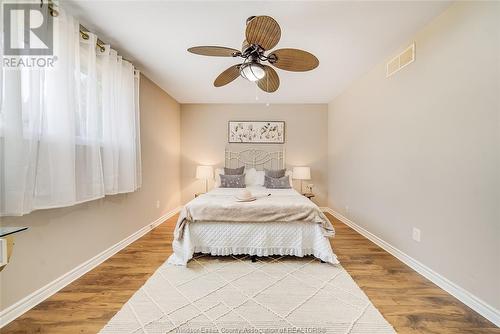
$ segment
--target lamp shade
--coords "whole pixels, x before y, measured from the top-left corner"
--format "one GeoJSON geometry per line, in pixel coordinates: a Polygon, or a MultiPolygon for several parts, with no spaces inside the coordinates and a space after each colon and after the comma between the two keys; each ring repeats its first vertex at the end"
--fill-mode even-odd
{"type": "Polygon", "coordinates": [[[292,177],[293,179],[302,180],[310,180],[311,178],[310,171],[310,167],[293,167],[292,173],[292,177]]]}
{"type": "Polygon", "coordinates": [[[196,173],[196,178],[199,179],[212,179],[213,177],[213,167],[211,166],[203,166],[199,165],[201,166],[197,166],[196,173]]]}

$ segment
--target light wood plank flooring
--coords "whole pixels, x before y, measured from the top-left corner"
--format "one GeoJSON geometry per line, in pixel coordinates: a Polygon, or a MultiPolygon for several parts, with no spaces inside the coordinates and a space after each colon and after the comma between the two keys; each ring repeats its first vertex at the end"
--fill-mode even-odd
{"type": "MultiPolygon", "coordinates": [[[[447,334],[466,333],[471,334],[500,333],[499,329],[466,306],[374,244],[331,216],[329,216],[338,234],[332,242],[335,251],[344,267],[364,291],[387,320],[394,326],[398,333],[426,333],[447,334]]],[[[177,217],[173,217],[99,266],[0,330],[1,334],[20,333],[97,333],[133,294],[171,254],[171,242],[173,235],[173,230],[177,217]]]]}

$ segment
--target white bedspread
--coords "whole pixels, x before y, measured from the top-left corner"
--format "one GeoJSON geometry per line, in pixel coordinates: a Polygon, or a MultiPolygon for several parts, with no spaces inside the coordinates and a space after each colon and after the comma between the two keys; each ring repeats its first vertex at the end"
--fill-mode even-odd
{"type": "Polygon", "coordinates": [[[246,188],[258,199],[251,202],[242,202],[236,201],[235,197],[242,189],[224,188],[217,188],[190,201],[182,210],[174,234],[176,239],[182,239],[184,227],[187,223],[212,221],[223,222],[253,222],[257,223],[278,222],[299,222],[320,224],[323,228],[325,236],[333,236],[334,232],[333,227],[326,217],[316,205],[293,189],[267,189],[263,187],[246,188]]]}
{"type": "Polygon", "coordinates": [[[195,252],[210,253],[214,255],[245,254],[264,256],[276,254],[301,256],[308,255],[313,255],[327,262],[338,263],[327,238],[334,235],[333,227],[327,218],[315,204],[292,189],[267,189],[263,187],[246,188],[259,199],[252,202],[239,202],[234,198],[242,189],[217,188],[204,195],[199,196],[190,202],[182,209],[175,229],[173,247],[175,252],[169,259],[170,263],[185,265],[195,252]]]}

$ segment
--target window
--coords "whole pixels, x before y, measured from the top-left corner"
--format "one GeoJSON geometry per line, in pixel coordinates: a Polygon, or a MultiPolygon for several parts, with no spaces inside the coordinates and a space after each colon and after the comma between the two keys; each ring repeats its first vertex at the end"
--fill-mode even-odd
{"type": "Polygon", "coordinates": [[[60,7],[59,16],[55,18],[54,53],[58,58],[53,68],[37,68],[1,69],[0,148],[0,215],[22,215],[38,209],[68,206],[102,197],[106,195],[135,191],[141,186],[141,174],[138,94],[139,76],[131,63],[122,59],[116,51],[107,46],[104,51],[96,48],[96,36],[89,33],[89,39],[83,41],[79,32],[79,22],[60,7]]]}

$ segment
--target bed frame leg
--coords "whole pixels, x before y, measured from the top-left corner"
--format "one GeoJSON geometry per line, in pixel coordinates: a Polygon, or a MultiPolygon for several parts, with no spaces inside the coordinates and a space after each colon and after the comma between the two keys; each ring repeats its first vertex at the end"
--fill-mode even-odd
{"type": "Polygon", "coordinates": [[[253,263],[257,261],[257,256],[256,255],[252,255],[251,258],[251,260],[253,263]]]}

